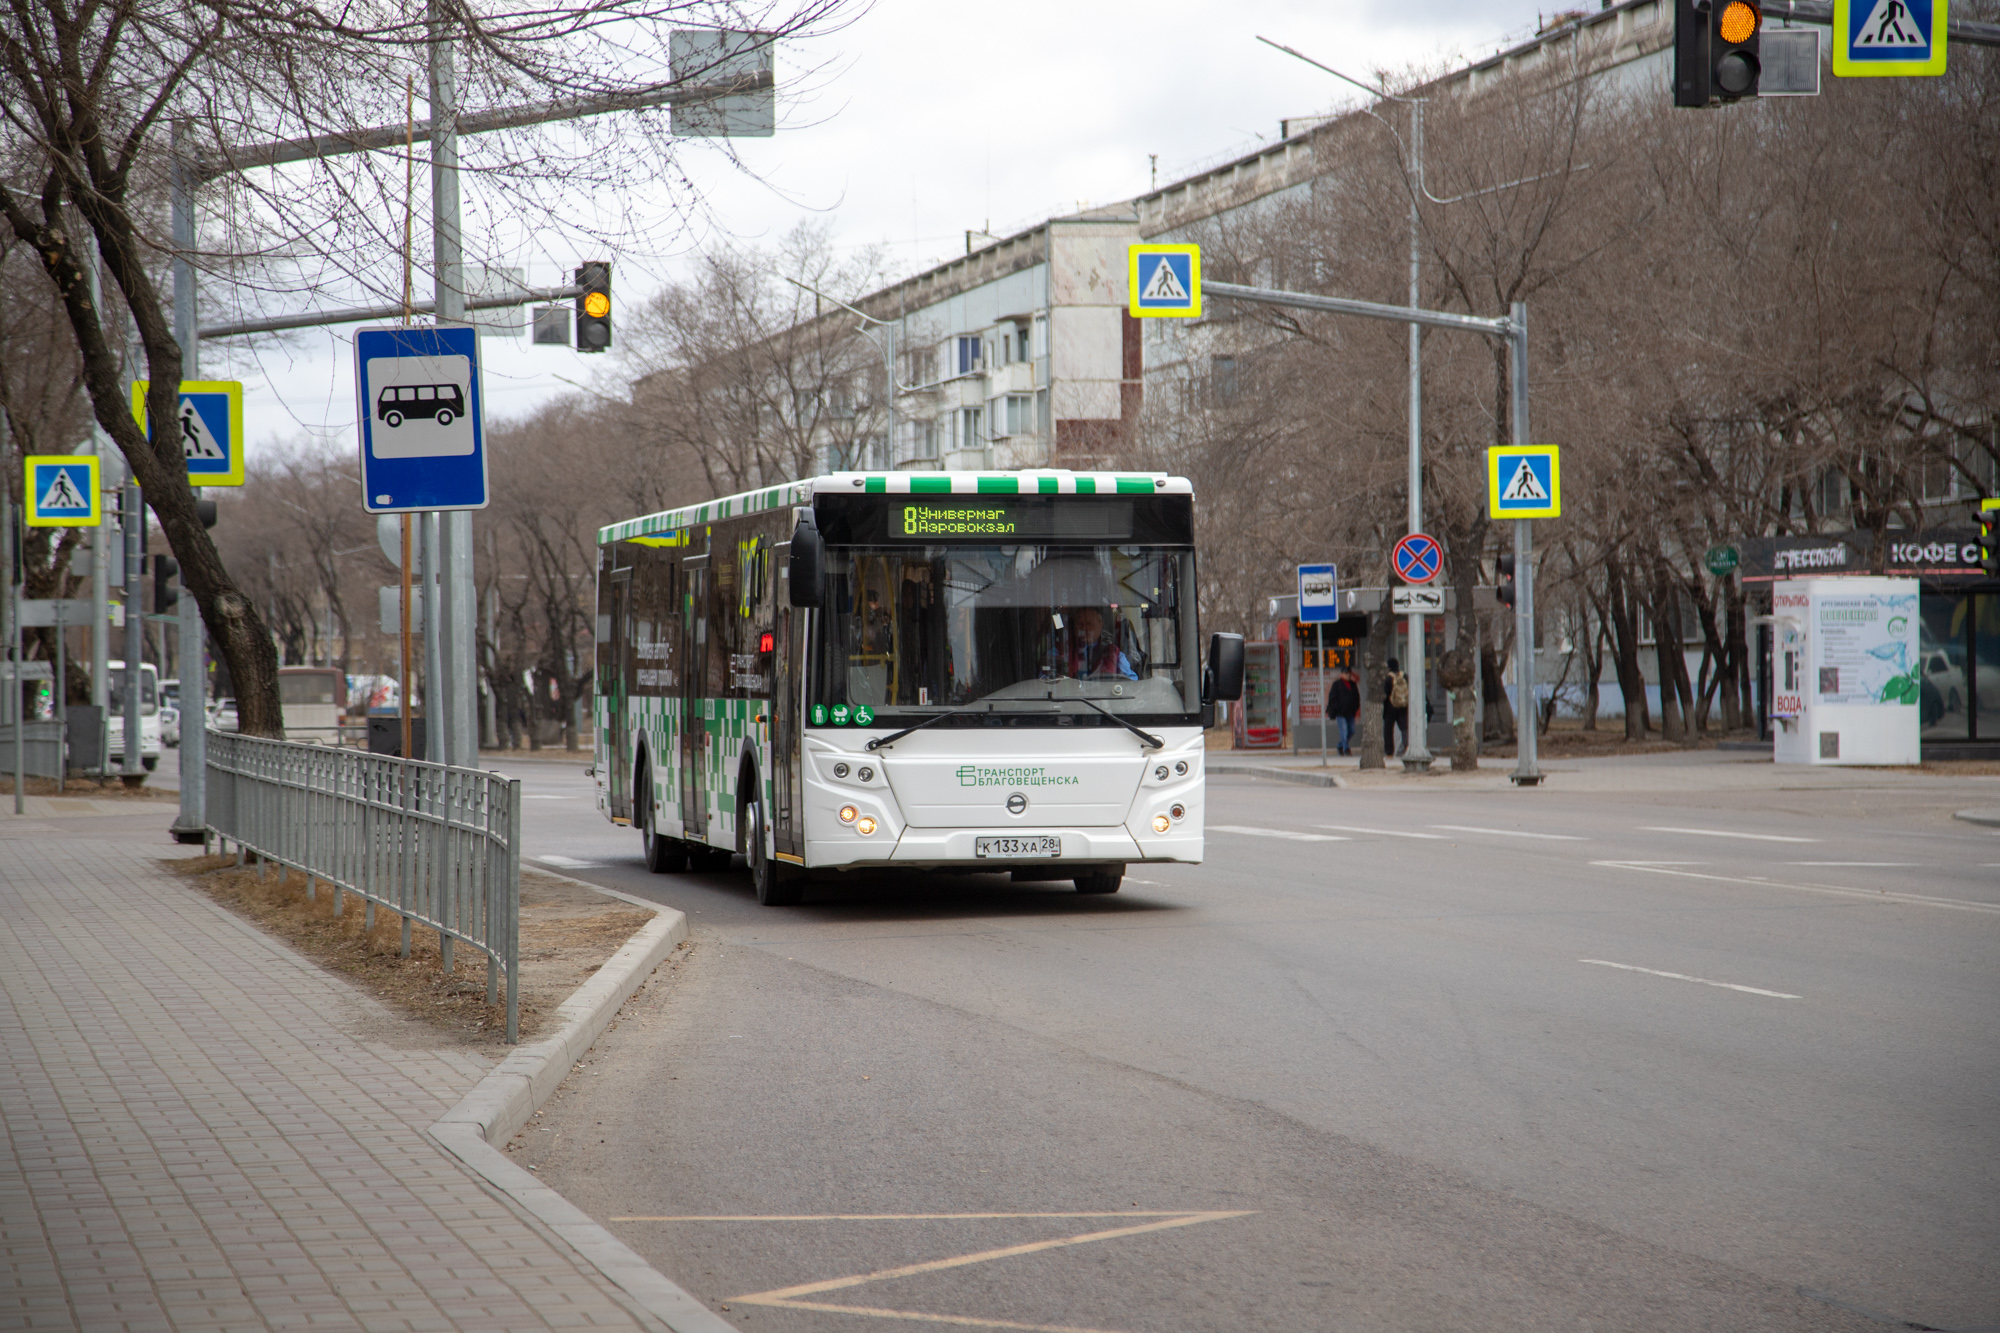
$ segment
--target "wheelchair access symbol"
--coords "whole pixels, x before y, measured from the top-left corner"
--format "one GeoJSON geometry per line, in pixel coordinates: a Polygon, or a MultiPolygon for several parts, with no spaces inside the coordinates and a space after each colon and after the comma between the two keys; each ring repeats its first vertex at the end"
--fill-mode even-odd
{"type": "Polygon", "coordinates": [[[1392,563],[1398,576],[1408,584],[1426,584],[1437,578],[1441,570],[1441,548],[1435,539],[1426,534],[1414,533],[1402,539],[1393,550],[1392,563]]]}

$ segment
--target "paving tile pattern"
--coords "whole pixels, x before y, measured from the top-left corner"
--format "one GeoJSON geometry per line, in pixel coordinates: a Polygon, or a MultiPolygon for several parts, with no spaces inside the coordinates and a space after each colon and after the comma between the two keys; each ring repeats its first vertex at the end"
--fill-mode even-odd
{"type": "Polygon", "coordinates": [[[519,1330],[659,1327],[629,1309],[595,1270],[476,1181],[421,1133],[480,1076],[484,1057],[394,1046],[355,1034],[368,1022],[397,1023],[371,1001],[158,869],[162,848],[124,839],[26,829],[15,820],[0,841],[0,1330],[519,1330]]]}

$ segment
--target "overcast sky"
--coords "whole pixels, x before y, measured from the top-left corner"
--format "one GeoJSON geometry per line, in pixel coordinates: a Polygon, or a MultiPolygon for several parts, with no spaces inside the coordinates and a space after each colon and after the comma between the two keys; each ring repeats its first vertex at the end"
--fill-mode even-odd
{"type": "MultiPolygon", "coordinates": [[[[1543,10],[1516,0],[1249,0],[1223,4],[1178,0],[1016,0],[974,7],[929,0],[877,0],[872,9],[839,33],[779,54],[780,130],[771,139],[735,141],[748,173],[712,145],[689,144],[684,166],[707,194],[707,227],[668,253],[613,252],[621,305],[655,290],[692,249],[725,235],[750,243],[769,243],[802,219],[822,217],[840,246],[884,245],[896,277],[964,252],[965,230],[1019,231],[1053,215],[1128,198],[1149,188],[1152,153],[1163,184],[1276,139],[1281,119],[1356,105],[1361,95],[1312,67],[1255,41],[1260,33],[1352,74],[1477,58],[1532,35],[1543,10]]],[[[354,424],[351,327],[299,334],[283,346],[249,350],[240,341],[204,345],[203,375],[244,380],[250,455],[312,434],[349,448],[354,424]]],[[[489,418],[516,417],[598,375],[609,359],[487,338],[483,342],[489,418]]],[[[532,242],[499,260],[525,266],[533,284],[562,283],[580,255],[541,252],[532,242]]]]}

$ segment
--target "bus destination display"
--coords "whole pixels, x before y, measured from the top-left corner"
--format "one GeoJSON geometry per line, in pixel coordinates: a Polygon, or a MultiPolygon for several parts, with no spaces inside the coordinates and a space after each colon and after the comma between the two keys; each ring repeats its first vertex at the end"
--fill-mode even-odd
{"type": "Polygon", "coordinates": [[[1133,536],[1133,504],[1126,500],[1061,500],[1039,497],[967,496],[926,498],[892,502],[888,507],[887,536],[893,540],[940,541],[1124,541],[1133,536]]]}

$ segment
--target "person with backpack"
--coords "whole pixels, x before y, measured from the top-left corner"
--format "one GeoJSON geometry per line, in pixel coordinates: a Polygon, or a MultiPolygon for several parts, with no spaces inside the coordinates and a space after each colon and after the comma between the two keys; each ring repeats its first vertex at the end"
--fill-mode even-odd
{"type": "Polygon", "coordinates": [[[1388,658],[1383,687],[1383,736],[1385,757],[1398,755],[1394,730],[1399,726],[1402,731],[1402,753],[1407,751],[1409,740],[1409,678],[1401,672],[1398,659],[1388,658]]]}
{"type": "Polygon", "coordinates": [[[1357,678],[1351,665],[1340,669],[1329,689],[1326,704],[1326,713],[1336,721],[1338,741],[1337,753],[1343,756],[1350,755],[1355,726],[1362,702],[1357,678]]]}

